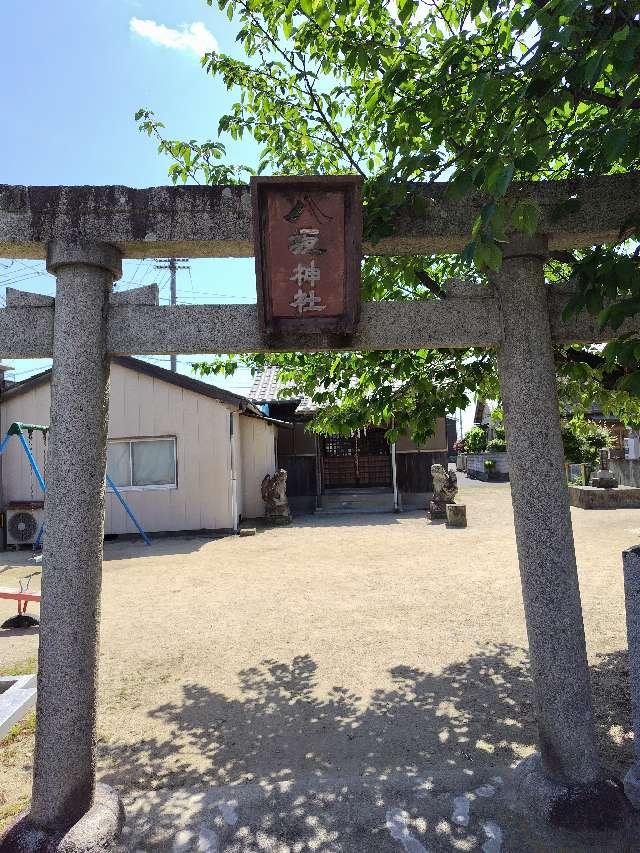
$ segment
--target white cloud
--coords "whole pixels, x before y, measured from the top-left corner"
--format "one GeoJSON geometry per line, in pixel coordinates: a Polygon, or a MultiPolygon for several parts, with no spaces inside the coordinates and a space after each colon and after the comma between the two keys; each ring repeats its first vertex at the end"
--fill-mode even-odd
{"type": "Polygon", "coordinates": [[[215,38],[203,23],[198,21],[189,25],[183,24],[180,29],[171,28],[151,20],[144,20],[132,16],[129,25],[131,31],[155,44],[173,49],[193,52],[199,57],[211,51],[218,51],[218,44],[215,38]]]}

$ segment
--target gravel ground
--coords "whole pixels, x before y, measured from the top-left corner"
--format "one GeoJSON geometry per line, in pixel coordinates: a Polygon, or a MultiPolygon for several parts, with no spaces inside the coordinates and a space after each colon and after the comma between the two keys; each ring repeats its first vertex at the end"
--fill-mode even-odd
{"type": "MultiPolygon", "coordinates": [[[[501,831],[503,850],[623,849],[595,839],[575,848],[571,841],[536,837],[503,807],[500,793],[510,765],[530,752],[536,739],[530,703],[525,633],[508,485],[462,481],[459,501],[467,504],[469,528],[453,531],[418,514],[300,518],[292,527],[261,530],[252,538],[161,540],[147,548],[133,541],[106,545],[102,605],[99,776],[121,790],[130,814],[129,850],[202,849],[209,831],[221,850],[425,851],[482,849],[501,831]],[[472,803],[468,826],[455,814],[472,803]],[[473,792],[484,784],[494,791],[485,797],[473,792]]],[[[572,510],[588,644],[604,759],[614,773],[623,771],[631,760],[621,551],[640,540],[640,510],[592,511],[572,510]]],[[[0,754],[0,808],[28,796],[32,738],[29,734],[0,754]]],[[[0,669],[37,654],[38,634],[0,632],[0,669]]],[[[0,586],[11,586],[27,570],[29,554],[0,554],[0,586]]],[[[13,613],[12,605],[0,601],[0,622],[13,613]]]]}

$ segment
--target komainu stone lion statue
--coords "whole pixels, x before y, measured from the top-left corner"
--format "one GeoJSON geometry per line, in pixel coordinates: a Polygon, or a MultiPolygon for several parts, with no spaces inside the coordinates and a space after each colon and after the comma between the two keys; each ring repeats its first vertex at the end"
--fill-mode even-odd
{"type": "Polygon", "coordinates": [[[431,472],[433,480],[433,499],[430,503],[429,507],[429,511],[431,518],[446,518],[446,505],[455,503],[455,497],[458,491],[457,478],[455,471],[446,471],[442,465],[436,463],[431,466],[431,472]]]}
{"type": "Polygon", "coordinates": [[[265,518],[275,524],[287,524],[291,522],[291,518],[286,491],[287,473],[285,469],[281,469],[273,475],[265,475],[261,485],[261,492],[265,507],[265,518]]]}

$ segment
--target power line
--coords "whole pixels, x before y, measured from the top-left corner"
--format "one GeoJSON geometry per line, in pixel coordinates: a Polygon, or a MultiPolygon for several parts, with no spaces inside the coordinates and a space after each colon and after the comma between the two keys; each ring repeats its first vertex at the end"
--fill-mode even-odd
{"type": "Polygon", "coordinates": [[[0,284],[4,284],[10,281],[15,282],[42,276],[48,274],[44,271],[34,271],[30,272],[17,272],[0,274],[0,284]]]}
{"type": "Polygon", "coordinates": [[[145,259],[140,259],[130,280],[132,284],[133,283],[142,266],[145,261],[145,259]]]}

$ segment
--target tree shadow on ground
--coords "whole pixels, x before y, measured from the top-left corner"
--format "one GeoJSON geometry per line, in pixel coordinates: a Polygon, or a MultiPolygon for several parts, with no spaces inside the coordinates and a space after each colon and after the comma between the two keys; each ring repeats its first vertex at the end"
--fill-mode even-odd
{"type": "Polygon", "coordinates": [[[603,761],[612,774],[622,777],[633,761],[633,747],[628,654],[626,649],[604,655],[598,656],[597,663],[591,667],[591,680],[595,714],[601,754],[603,761]]]}
{"type": "Polygon", "coordinates": [[[104,560],[108,563],[142,557],[172,556],[193,554],[199,551],[209,543],[226,538],[230,533],[222,533],[189,531],[183,534],[170,532],[163,534],[149,533],[151,545],[147,545],[138,534],[130,534],[116,535],[105,537],[104,548],[104,560]]]}
{"type": "MultiPolygon", "coordinates": [[[[367,701],[338,685],[322,696],[317,687],[317,664],[306,654],[288,663],[268,659],[239,673],[240,698],[231,698],[198,684],[185,685],[182,702],[154,708],[149,714],[165,726],[167,736],[138,743],[103,743],[100,747],[101,778],[125,792],[149,791],[137,804],[135,795],[128,802],[136,844],[147,850],[171,849],[176,827],[186,826],[195,832],[191,848],[187,831],[184,850],[198,849],[198,833],[215,833],[220,851],[386,851],[479,850],[497,826],[503,834],[504,850],[579,850],[563,842],[558,848],[531,841],[529,828],[501,802],[501,787],[510,766],[533,750],[536,735],[526,650],[504,644],[483,648],[466,660],[432,674],[406,665],[390,669],[390,686],[377,689],[367,701]],[[455,821],[466,799],[471,811],[468,827],[455,821]]],[[[607,764],[621,773],[630,762],[628,691],[621,683],[626,677],[623,652],[603,657],[592,670],[598,723],[607,764]]],[[[590,843],[585,849],[602,849],[590,843]]]]}

